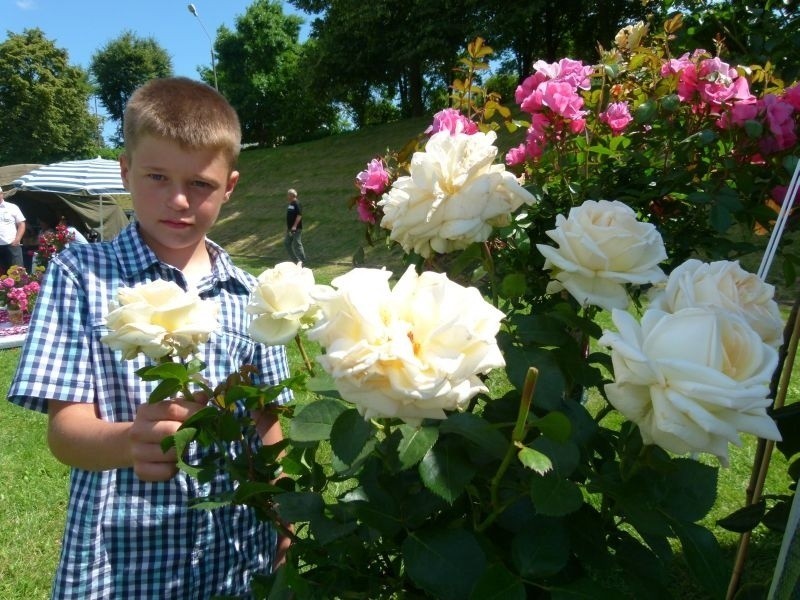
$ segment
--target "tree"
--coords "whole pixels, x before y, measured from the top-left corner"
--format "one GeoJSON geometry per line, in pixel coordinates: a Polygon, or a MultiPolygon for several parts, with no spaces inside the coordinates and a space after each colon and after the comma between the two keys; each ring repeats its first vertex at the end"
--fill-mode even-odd
{"type": "Polygon", "coordinates": [[[428,91],[432,86],[445,87],[450,78],[450,69],[468,40],[481,33],[481,23],[472,18],[479,3],[474,0],[376,0],[367,4],[360,0],[291,0],[293,5],[303,10],[321,14],[312,24],[312,36],[318,43],[317,85],[330,91],[337,101],[347,103],[354,113],[357,126],[365,125],[369,109],[387,99],[395,100],[404,116],[421,116],[429,107],[428,91]]]}
{"type": "Polygon", "coordinates": [[[53,41],[46,38],[40,29],[34,28],[15,34],[11,33],[0,46],[0,164],[19,163],[48,163],[70,158],[86,158],[91,154],[99,135],[99,119],[90,113],[88,102],[91,92],[87,74],[82,68],[69,65],[67,52],[56,47],[53,41]]]}
{"type": "Polygon", "coordinates": [[[103,105],[112,119],[117,122],[117,140],[120,144],[122,140],[123,115],[128,99],[136,88],[153,78],[169,76],[173,73],[170,55],[152,38],[140,38],[130,31],[125,31],[120,36],[92,55],[89,70],[93,78],[97,95],[103,105]]]}
{"type": "Polygon", "coordinates": [[[307,139],[328,132],[335,127],[336,115],[330,103],[314,88],[308,75],[313,54],[313,46],[309,44],[307,52],[299,43],[301,17],[284,14],[280,3],[273,0],[256,0],[243,15],[237,17],[234,32],[223,26],[218,30],[214,46],[217,53],[217,73],[220,88],[238,112],[242,125],[244,142],[270,145],[307,139]]]}

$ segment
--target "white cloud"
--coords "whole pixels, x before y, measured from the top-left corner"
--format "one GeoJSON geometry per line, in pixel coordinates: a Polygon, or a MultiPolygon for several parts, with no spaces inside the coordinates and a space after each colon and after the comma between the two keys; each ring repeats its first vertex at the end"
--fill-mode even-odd
{"type": "Polygon", "coordinates": [[[17,0],[16,4],[19,9],[24,10],[32,10],[36,8],[36,0],[17,0]]]}

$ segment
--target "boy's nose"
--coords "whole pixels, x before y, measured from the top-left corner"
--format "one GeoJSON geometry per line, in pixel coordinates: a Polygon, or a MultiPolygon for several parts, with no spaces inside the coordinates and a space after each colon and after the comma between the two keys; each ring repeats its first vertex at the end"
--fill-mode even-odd
{"type": "Polygon", "coordinates": [[[170,205],[176,208],[185,208],[189,206],[188,192],[185,188],[181,186],[176,188],[172,190],[169,197],[169,201],[170,205]]]}

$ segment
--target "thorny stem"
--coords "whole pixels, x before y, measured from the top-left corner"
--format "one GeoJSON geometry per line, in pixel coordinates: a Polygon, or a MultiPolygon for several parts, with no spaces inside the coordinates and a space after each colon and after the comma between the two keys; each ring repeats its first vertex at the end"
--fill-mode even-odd
{"type": "Polygon", "coordinates": [[[299,333],[295,337],[295,339],[307,370],[312,377],[315,375],[313,367],[307,354],[305,350],[299,333]]]}
{"type": "Polygon", "coordinates": [[[478,524],[476,531],[482,531],[492,523],[502,511],[499,496],[499,489],[500,483],[518,450],[519,446],[527,433],[527,422],[538,377],[538,370],[534,367],[529,367],[523,387],[517,419],[511,437],[511,442],[499,467],[490,484],[490,496],[492,511],[482,523],[478,524]]]}
{"type": "Polygon", "coordinates": [[[483,242],[482,247],[485,267],[489,276],[492,295],[492,302],[493,306],[498,307],[499,301],[499,296],[496,283],[496,272],[494,266],[494,262],[490,246],[488,242],[483,242]]]}

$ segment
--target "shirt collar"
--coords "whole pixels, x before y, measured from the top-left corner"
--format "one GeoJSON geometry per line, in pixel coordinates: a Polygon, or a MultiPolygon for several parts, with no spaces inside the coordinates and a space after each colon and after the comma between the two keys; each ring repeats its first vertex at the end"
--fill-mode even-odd
{"type": "MultiPolygon", "coordinates": [[[[157,268],[161,263],[153,251],[144,241],[139,232],[137,223],[131,223],[122,230],[111,242],[120,263],[124,276],[130,280],[138,279],[143,272],[153,268],[157,268]]],[[[239,284],[246,290],[250,290],[251,284],[248,274],[234,265],[229,256],[219,245],[207,238],[205,242],[209,253],[212,265],[212,281],[225,285],[239,284]]]]}

